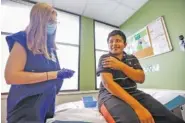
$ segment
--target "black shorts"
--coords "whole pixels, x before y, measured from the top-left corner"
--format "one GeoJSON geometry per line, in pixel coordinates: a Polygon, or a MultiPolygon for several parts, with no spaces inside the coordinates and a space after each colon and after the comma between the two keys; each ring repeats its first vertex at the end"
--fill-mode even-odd
{"type": "MultiPolygon", "coordinates": [[[[108,123],[140,123],[140,122],[135,112],[127,103],[116,97],[112,95],[112,96],[101,105],[99,109],[101,113],[105,118],[108,123]]],[[[152,115],[155,121],[155,123],[185,123],[184,121],[176,116],[164,106],[150,95],[140,91],[137,91],[139,92],[132,95],[132,96],[142,104],[152,115]]]]}

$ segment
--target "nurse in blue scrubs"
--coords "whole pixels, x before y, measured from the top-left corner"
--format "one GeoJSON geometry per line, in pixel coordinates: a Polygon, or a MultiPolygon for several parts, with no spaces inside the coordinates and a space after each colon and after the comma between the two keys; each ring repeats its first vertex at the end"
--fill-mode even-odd
{"type": "Polygon", "coordinates": [[[59,91],[62,85],[64,79],[73,77],[74,72],[73,70],[62,68],[61,70],[56,52],[55,37],[57,25],[57,19],[56,21],[57,13],[52,7],[45,3],[38,3],[33,6],[30,15],[30,20],[29,24],[25,30],[16,33],[6,37],[7,43],[9,47],[10,54],[7,63],[5,71],[5,77],[7,84],[11,85],[7,101],[7,119],[8,123],[42,123],[46,122],[47,118],[51,118],[54,116],[55,102],[56,95],[59,91]]]}

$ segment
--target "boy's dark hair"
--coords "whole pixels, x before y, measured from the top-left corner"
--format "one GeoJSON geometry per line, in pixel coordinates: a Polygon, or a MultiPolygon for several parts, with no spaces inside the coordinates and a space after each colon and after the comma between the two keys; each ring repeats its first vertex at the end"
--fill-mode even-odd
{"type": "Polygon", "coordinates": [[[109,33],[107,40],[108,43],[110,37],[113,36],[117,35],[121,36],[125,44],[126,42],[126,37],[124,33],[120,30],[113,30],[113,31],[109,33]]]}

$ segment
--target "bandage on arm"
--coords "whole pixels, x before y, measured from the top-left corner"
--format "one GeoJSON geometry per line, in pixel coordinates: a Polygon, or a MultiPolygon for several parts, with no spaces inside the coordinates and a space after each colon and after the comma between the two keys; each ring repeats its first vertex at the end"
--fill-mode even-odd
{"type": "Polygon", "coordinates": [[[115,82],[113,81],[113,77],[111,73],[103,72],[101,73],[100,74],[100,75],[102,82],[104,86],[110,93],[124,101],[128,104],[134,109],[139,108],[137,107],[142,105],[141,104],[129,94],[121,87],[115,82]]]}

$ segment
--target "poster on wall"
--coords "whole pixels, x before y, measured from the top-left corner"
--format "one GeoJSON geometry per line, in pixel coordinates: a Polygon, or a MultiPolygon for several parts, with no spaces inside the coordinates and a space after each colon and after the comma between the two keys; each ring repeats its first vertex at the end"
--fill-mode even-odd
{"type": "Polygon", "coordinates": [[[132,54],[136,56],[138,58],[146,58],[157,55],[162,54],[168,52],[172,50],[172,47],[169,38],[164,21],[163,17],[160,17],[149,24],[135,33],[129,37],[128,36],[127,42],[127,46],[125,49],[125,50],[128,54],[132,54]]]}
{"type": "Polygon", "coordinates": [[[131,36],[127,39],[127,45],[126,49],[127,53],[131,54],[135,54],[135,53],[147,48],[151,46],[151,45],[148,34],[147,35],[147,30],[148,29],[144,28],[142,29],[137,33],[135,35],[131,36]]]}

